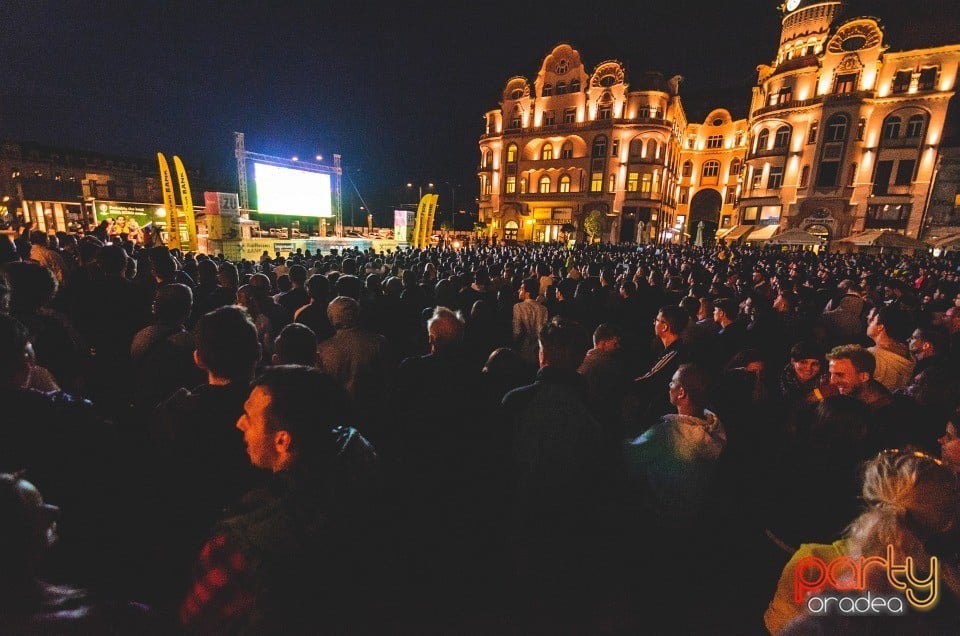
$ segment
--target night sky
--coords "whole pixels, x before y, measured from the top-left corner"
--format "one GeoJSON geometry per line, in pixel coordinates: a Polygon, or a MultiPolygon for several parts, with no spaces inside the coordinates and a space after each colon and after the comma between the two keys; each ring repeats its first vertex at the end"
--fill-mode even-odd
{"type": "MultiPolygon", "coordinates": [[[[200,168],[221,189],[237,191],[232,132],[245,132],[248,151],[305,158],[340,153],[344,167],[345,215],[354,183],[379,224],[386,224],[394,205],[417,198],[406,193],[405,183],[447,182],[457,185],[456,207],[475,210],[478,145],[485,112],[495,108],[507,79],[520,74],[533,81],[543,59],[558,42],[578,48],[589,73],[600,61],[619,59],[630,72],[659,71],[665,76],[682,75],[681,94],[691,121],[701,120],[713,106],[728,107],[737,118],[745,115],[758,64],[771,63],[778,42],[780,15],[774,0],[579,3],[415,2],[393,4],[356,2],[133,2],[6,0],[0,54],[5,89],[0,104],[0,138],[149,158],[159,151],[181,157],[188,168],[200,168]]],[[[854,14],[881,17],[891,50],[960,42],[960,14],[953,0],[931,0],[858,2],[854,14]]],[[[441,185],[440,207],[449,209],[450,186],[441,185]]]]}

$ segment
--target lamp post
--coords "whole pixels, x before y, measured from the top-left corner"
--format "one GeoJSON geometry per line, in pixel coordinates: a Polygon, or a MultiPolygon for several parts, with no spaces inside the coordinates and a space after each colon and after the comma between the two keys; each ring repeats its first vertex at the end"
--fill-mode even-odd
{"type": "MultiPolygon", "coordinates": [[[[417,184],[418,192],[417,204],[421,200],[423,196],[422,192],[423,188],[423,184],[417,184]]],[[[411,189],[415,186],[413,183],[408,182],[406,185],[406,188],[411,189]]],[[[426,184],[429,190],[430,189],[434,188],[434,183],[430,182],[426,184]]]]}

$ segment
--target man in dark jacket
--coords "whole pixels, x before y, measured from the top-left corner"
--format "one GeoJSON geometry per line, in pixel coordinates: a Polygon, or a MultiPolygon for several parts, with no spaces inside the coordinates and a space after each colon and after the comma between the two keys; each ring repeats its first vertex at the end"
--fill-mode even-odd
{"type": "Polygon", "coordinates": [[[300,365],[281,365],[268,368],[256,381],[236,426],[242,433],[250,463],[273,474],[264,487],[253,490],[219,522],[199,554],[194,582],[180,608],[180,621],[188,633],[247,634],[293,634],[338,633],[347,626],[354,628],[377,613],[367,597],[382,598],[370,588],[382,582],[376,559],[370,559],[369,540],[378,524],[369,504],[377,500],[379,491],[378,458],[372,446],[355,430],[346,425],[353,418],[350,397],[332,378],[313,368],[300,365]],[[366,613],[353,612],[362,602],[366,613]],[[318,404],[323,416],[318,420],[318,404]]]}

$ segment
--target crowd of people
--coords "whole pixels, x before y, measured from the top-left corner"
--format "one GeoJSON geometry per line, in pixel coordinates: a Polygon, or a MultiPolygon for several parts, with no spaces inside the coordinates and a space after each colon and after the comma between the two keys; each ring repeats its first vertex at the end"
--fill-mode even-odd
{"type": "MultiPolygon", "coordinates": [[[[771,250],[720,245],[529,245],[265,254],[257,261],[171,250],[162,245],[33,231],[0,239],[0,377],[5,415],[0,453],[0,633],[233,634],[676,634],[954,633],[960,611],[960,257],[771,250]],[[889,548],[940,580],[936,606],[882,618],[812,613],[793,588],[802,578],[808,597],[832,591],[804,572],[809,559],[884,557],[889,548]]],[[[856,583],[876,595],[902,593],[879,570],[856,583]]]]}

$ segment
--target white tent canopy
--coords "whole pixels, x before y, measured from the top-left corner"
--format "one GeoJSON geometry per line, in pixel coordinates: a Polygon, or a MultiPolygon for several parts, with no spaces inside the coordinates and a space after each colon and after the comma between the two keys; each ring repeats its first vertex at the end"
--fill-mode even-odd
{"type": "Polygon", "coordinates": [[[822,240],[818,237],[800,228],[790,228],[774,236],[767,241],[767,245],[809,245],[814,246],[822,244],[822,240]]]}

